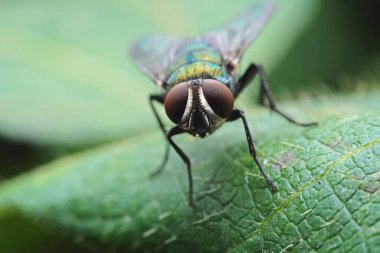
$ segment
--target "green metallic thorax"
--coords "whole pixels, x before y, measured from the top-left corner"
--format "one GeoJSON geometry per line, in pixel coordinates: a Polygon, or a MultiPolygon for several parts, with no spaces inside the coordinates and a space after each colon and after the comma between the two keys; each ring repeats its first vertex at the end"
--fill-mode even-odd
{"type": "Polygon", "coordinates": [[[215,79],[229,86],[230,77],[223,66],[223,60],[219,52],[202,42],[194,42],[194,43],[187,45],[178,52],[176,57],[170,65],[168,69],[167,90],[179,83],[196,79],[215,79]]]}

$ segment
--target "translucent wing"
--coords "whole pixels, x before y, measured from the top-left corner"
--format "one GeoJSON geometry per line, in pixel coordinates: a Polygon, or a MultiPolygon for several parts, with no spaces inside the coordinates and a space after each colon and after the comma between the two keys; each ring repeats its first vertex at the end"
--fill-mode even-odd
{"type": "Polygon", "coordinates": [[[156,36],[143,37],[138,39],[130,46],[129,51],[129,55],[131,58],[141,71],[148,75],[157,85],[162,86],[164,83],[166,75],[166,71],[170,63],[173,59],[178,49],[187,43],[188,39],[184,38],[180,38],[175,36],[158,35],[156,36]]]}
{"type": "Polygon", "coordinates": [[[237,15],[229,22],[225,26],[213,31],[206,33],[201,36],[201,39],[207,42],[219,50],[225,60],[233,65],[238,64],[243,54],[249,45],[253,42],[269,19],[274,11],[275,7],[273,3],[269,2],[260,2],[260,3],[237,15]]]}

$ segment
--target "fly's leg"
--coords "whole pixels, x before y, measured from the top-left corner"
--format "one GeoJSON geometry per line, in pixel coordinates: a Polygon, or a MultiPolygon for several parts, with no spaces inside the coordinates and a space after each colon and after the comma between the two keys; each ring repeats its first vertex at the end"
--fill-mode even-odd
{"type": "Polygon", "coordinates": [[[162,161],[159,167],[149,175],[151,176],[149,177],[153,178],[160,174],[164,169],[167,163],[169,156],[170,144],[168,143],[166,143],[165,151],[163,160],[162,161]]]}
{"type": "MultiPolygon", "coordinates": [[[[154,95],[150,95],[149,100],[151,108],[153,112],[161,130],[165,137],[166,139],[166,131],[161,119],[155,107],[153,102],[156,101],[162,104],[164,103],[165,95],[166,94],[152,94],[154,95]]],[[[154,172],[150,174],[151,179],[152,178],[156,176],[162,172],[166,165],[169,157],[169,151],[170,149],[169,142],[167,142],[165,150],[164,158],[161,163],[161,164],[154,172]]]]}
{"type": "Polygon", "coordinates": [[[193,184],[192,180],[191,163],[188,157],[183,151],[172,139],[173,136],[185,133],[187,132],[181,128],[177,126],[176,126],[169,130],[169,131],[166,135],[169,144],[174,148],[177,153],[182,159],[183,161],[186,165],[188,174],[189,186],[189,191],[188,196],[189,206],[191,207],[195,206],[193,204],[193,184]]]}
{"type": "Polygon", "coordinates": [[[291,123],[301,126],[310,126],[317,125],[317,122],[301,123],[295,120],[277,108],[276,104],[271,93],[265,72],[262,66],[252,63],[245,72],[240,78],[237,86],[238,88],[235,94],[235,97],[250,83],[258,73],[260,77],[260,87],[259,96],[258,100],[259,104],[267,106],[273,111],[280,115],[291,123]],[[265,98],[267,99],[268,105],[265,104],[265,98]]]}
{"type": "Polygon", "coordinates": [[[240,78],[239,78],[234,96],[237,97],[242,91],[254,78],[257,75],[258,71],[258,70],[255,64],[251,64],[240,78]]]}
{"type": "Polygon", "coordinates": [[[245,117],[243,111],[242,111],[238,109],[234,109],[231,114],[227,120],[228,121],[234,121],[238,119],[242,119],[243,124],[245,131],[249,151],[251,155],[259,169],[261,173],[265,179],[272,193],[275,193],[277,190],[277,188],[270,179],[265,172],[262,166],[257,157],[257,154],[255,149],[250,131],[245,117]]]}
{"type": "Polygon", "coordinates": [[[160,94],[158,95],[151,95],[149,100],[150,104],[160,128],[167,139],[167,143],[164,158],[161,164],[156,171],[154,171],[151,175],[152,178],[162,172],[167,163],[169,155],[170,146],[172,146],[185,163],[187,167],[188,176],[189,184],[189,193],[188,197],[189,201],[189,206],[193,207],[193,186],[191,169],[191,165],[190,161],[188,157],[182,150],[172,139],[173,136],[181,134],[186,133],[186,131],[177,126],[170,129],[167,133],[160,117],[152,101],[156,101],[162,104],[164,104],[165,94],[160,94]]]}
{"type": "Polygon", "coordinates": [[[298,122],[291,117],[286,114],[278,109],[276,105],[270,90],[266,74],[262,66],[253,64],[257,69],[257,71],[260,77],[260,90],[259,101],[260,99],[263,105],[264,103],[264,97],[266,97],[268,101],[269,105],[269,108],[273,111],[277,113],[286,119],[290,122],[296,125],[303,126],[310,126],[317,125],[317,122],[302,123],[298,122]]]}

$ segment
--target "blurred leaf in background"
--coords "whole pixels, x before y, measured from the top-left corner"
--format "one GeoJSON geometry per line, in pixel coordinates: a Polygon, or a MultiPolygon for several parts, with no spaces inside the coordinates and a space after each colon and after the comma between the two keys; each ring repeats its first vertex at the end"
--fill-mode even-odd
{"type": "MultiPolygon", "coordinates": [[[[179,1],[159,1],[148,4],[135,2],[121,3],[117,1],[104,2],[98,1],[86,1],[79,3],[75,1],[56,2],[40,1],[1,1],[0,6],[0,103],[0,134],[4,137],[3,145],[4,149],[12,150],[15,146],[19,147],[28,146],[38,159],[31,156],[29,165],[26,156],[22,158],[24,166],[20,162],[21,154],[8,156],[5,151],[1,164],[1,176],[8,176],[68,153],[72,153],[89,146],[122,137],[132,136],[140,132],[157,128],[147,103],[147,95],[157,89],[153,84],[134,67],[126,56],[126,49],[132,40],[139,36],[152,33],[168,33],[191,36],[220,26],[242,9],[251,5],[251,1],[243,0],[237,4],[230,2],[222,5],[215,1],[204,4],[201,0],[197,2],[179,1]],[[215,4],[219,5],[217,13],[213,8],[215,4]],[[170,14],[174,19],[166,18],[170,14]]],[[[270,70],[278,63],[301,33],[314,19],[318,10],[318,3],[314,1],[305,1],[301,4],[295,2],[291,4],[279,4],[277,13],[263,34],[249,51],[244,59],[243,68],[253,59],[264,63],[270,70]],[[277,39],[281,31],[282,44],[278,46],[277,39]],[[284,32],[283,23],[288,23],[288,29],[284,32]]]]}
{"type": "Polygon", "coordinates": [[[296,93],[303,90],[314,91],[318,94],[318,89],[329,87],[330,90],[339,91],[352,91],[360,83],[372,84],[377,83],[380,79],[380,33],[378,27],[380,20],[380,2],[372,0],[362,1],[348,0],[343,3],[336,1],[321,1],[320,11],[313,23],[303,33],[289,51],[282,63],[278,65],[271,74],[271,80],[277,93],[296,93]]]}
{"type": "MultiPolygon", "coordinates": [[[[199,1],[156,1],[148,4],[135,1],[123,3],[116,1],[86,1],[79,3],[75,1],[56,2],[40,1],[1,1],[0,33],[2,37],[0,48],[0,133],[8,138],[45,145],[83,146],[137,133],[156,126],[147,103],[147,95],[156,89],[149,80],[137,71],[127,59],[125,51],[132,39],[145,34],[161,32],[177,34],[185,36],[195,35],[221,25],[246,6],[251,5],[249,0],[220,4],[217,12],[213,7],[218,1],[203,4],[199,1]]],[[[245,58],[245,66],[252,59],[263,62],[270,68],[276,64],[299,36],[300,32],[313,20],[318,4],[314,1],[304,1],[300,3],[293,2],[288,4],[278,4],[278,12],[266,31],[245,58]],[[283,22],[288,23],[287,32],[283,32],[283,22]],[[276,43],[281,35],[281,44],[276,43]]]]}

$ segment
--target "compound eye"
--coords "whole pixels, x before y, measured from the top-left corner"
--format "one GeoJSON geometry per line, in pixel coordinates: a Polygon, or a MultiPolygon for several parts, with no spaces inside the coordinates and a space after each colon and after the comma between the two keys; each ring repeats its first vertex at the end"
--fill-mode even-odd
{"type": "Polygon", "coordinates": [[[234,97],[230,89],[225,85],[220,82],[211,79],[203,80],[202,90],[206,100],[213,111],[220,117],[224,119],[228,118],[232,111],[234,104],[234,97]]]}
{"type": "Polygon", "coordinates": [[[188,97],[188,89],[186,83],[181,83],[174,86],[174,87],[170,89],[166,96],[164,104],[166,113],[170,119],[172,121],[177,124],[180,123],[186,108],[188,97]]]}

